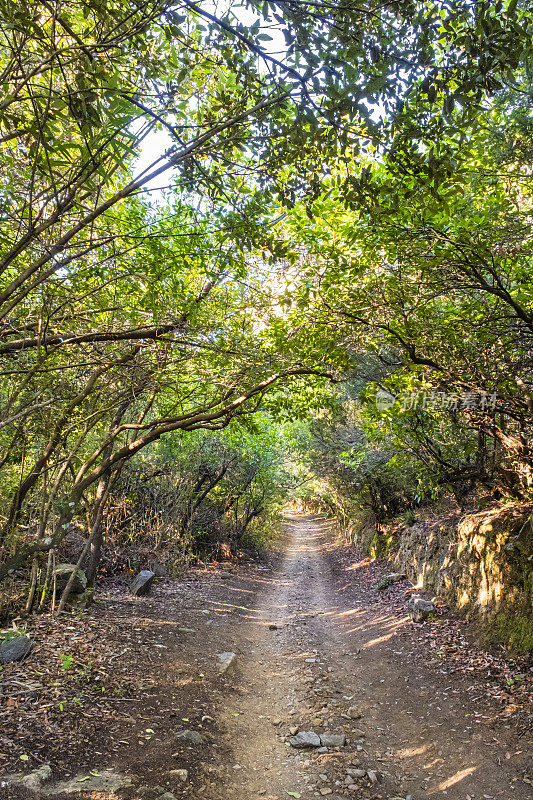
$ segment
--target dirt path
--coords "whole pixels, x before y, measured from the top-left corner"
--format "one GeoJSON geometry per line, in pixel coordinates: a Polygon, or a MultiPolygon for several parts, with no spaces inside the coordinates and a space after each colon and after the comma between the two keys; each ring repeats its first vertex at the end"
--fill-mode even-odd
{"type": "Polygon", "coordinates": [[[227,797],[246,799],[257,796],[287,797],[292,791],[304,797],[318,796],[396,796],[466,798],[528,796],[528,784],[515,785],[520,770],[515,752],[507,759],[506,729],[497,734],[488,728],[468,686],[452,681],[416,658],[410,640],[402,641],[402,631],[410,623],[396,614],[384,613],[380,604],[369,605],[368,591],[358,584],[357,564],[348,565],[348,572],[332,571],[327,527],[305,517],[287,520],[290,544],[279,572],[258,595],[256,606],[250,609],[242,643],[242,683],[247,693],[226,705],[223,719],[229,741],[233,742],[233,776],[230,769],[227,797]],[[321,755],[311,751],[299,752],[287,746],[282,737],[292,726],[319,732],[347,733],[348,745],[321,755]],[[348,783],[361,767],[376,772],[380,780],[375,787],[367,777],[348,783]],[[346,717],[346,712],[353,707],[363,715],[355,722],[346,717]],[[279,629],[269,630],[271,622],[279,629]]]}
{"type": "MultiPolygon", "coordinates": [[[[531,751],[514,718],[502,716],[502,703],[489,694],[486,674],[453,670],[435,646],[438,622],[415,626],[405,617],[403,599],[408,582],[382,594],[372,588],[381,571],[351,548],[339,548],[332,539],[332,524],[302,515],[286,519],[286,551],[276,568],[252,565],[224,572],[212,566],[181,581],[161,582],[149,598],[131,598],[122,591],[112,592],[85,617],[37,635],[32,663],[3,677],[28,680],[29,665],[39,677],[47,673],[42,664],[57,665],[58,650],[73,654],[73,666],[57,684],[62,672],[57,666],[44,695],[15,706],[3,716],[0,739],[11,769],[30,753],[29,767],[51,764],[53,776],[46,795],[58,798],[74,797],[54,790],[56,779],[81,779],[77,798],[105,800],[118,796],[97,785],[105,768],[132,781],[124,796],[148,800],[170,791],[170,797],[197,800],[284,800],[289,797],[374,800],[445,798],[449,800],[523,800],[531,796],[531,751]],[[293,730],[347,735],[345,746],[324,751],[293,749],[287,742],[293,730]],[[225,675],[217,675],[217,652],[236,652],[236,667],[225,675]],[[178,738],[184,728],[201,734],[201,743],[178,738]],[[92,666],[90,681],[80,690],[89,662],[92,666]],[[50,700],[51,691],[60,701],[60,712],[50,700]]],[[[0,797],[20,797],[19,790],[0,790],[0,797]]]]}

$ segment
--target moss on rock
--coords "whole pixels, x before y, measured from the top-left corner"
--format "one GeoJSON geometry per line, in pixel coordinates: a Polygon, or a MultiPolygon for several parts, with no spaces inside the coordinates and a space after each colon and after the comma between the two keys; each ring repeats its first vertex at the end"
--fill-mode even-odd
{"type": "Polygon", "coordinates": [[[508,610],[501,610],[484,623],[483,630],[484,638],[489,643],[494,643],[502,644],[518,654],[524,654],[533,653],[533,618],[525,613],[508,610]]]}

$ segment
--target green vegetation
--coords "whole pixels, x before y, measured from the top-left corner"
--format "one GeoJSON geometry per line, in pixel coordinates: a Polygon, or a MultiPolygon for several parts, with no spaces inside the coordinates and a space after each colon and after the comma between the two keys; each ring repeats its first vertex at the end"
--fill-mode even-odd
{"type": "Polygon", "coordinates": [[[524,0],[470,2],[320,3],[249,0],[220,9],[187,0],[51,0],[35,2],[0,0],[2,99],[0,103],[0,580],[13,610],[23,584],[25,610],[50,607],[54,561],[70,532],[84,537],[79,558],[94,585],[105,543],[128,550],[129,567],[162,554],[175,571],[191,558],[233,554],[242,547],[261,548],[274,534],[287,497],[319,498],[344,522],[370,514],[376,525],[375,557],[391,551],[381,526],[397,513],[412,525],[418,505],[452,492],[460,503],[476,489],[496,499],[528,502],[533,479],[532,424],[532,130],[533,19],[524,0]]]}
{"type": "Polygon", "coordinates": [[[514,613],[511,611],[500,611],[491,618],[484,626],[484,634],[487,641],[499,643],[508,646],[518,654],[525,654],[533,652],[533,623],[530,616],[523,613],[514,613]]]}

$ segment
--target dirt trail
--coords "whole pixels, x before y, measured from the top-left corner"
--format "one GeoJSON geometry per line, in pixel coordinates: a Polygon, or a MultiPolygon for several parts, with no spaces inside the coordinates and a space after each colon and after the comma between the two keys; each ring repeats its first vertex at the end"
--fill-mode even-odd
{"type": "MultiPolygon", "coordinates": [[[[286,549],[277,566],[207,567],[178,581],[159,582],[152,596],[134,599],[121,589],[112,590],[83,618],[37,631],[35,653],[28,667],[16,665],[3,678],[27,681],[30,667],[41,681],[45,664],[55,667],[47,694],[6,711],[0,735],[10,772],[31,754],[30,768],[50,763],[53,777],[46,796],[67,799],[55,789],[57,779],[79,780],[78,800],[110,800],[118,795],[89,787],[107,768],[132,781],[125,795],[132,800],[156,800],[165,790],[180,800],[285,800],[289,797],[376,800],[443,798],[450,800],[524,800],[531,796],[531,755],[522,728],[502,715],[502,701],[489,694],[486,675],[455,671],[428,641],[440,624],[413,625],[405,615],[402,595],[408,584],[380,593],[373,586],[383,571],[349,547],[340,548],[333,538],[333,523],[296,514],[285,521],[286,549]],[[347,735],[346,746],[322,752],[290,748],[286,740],[293,729],[347,735]],[[223,676],[217,674],[217,652],[234,651],[238,657],[234,670],[223,676]],[[79,668],[66,672],[57,666],[57,652],[70,652],[79,668]],[[184,728],[202,733],[200,744],[176,738],[184,728]],[[188,770],[185,782],[176,770],[188,770]],[[94,663],[88,679],[86,663],[94,663]]],[[[0,797],[22,797],[18,788],[0,797]]]]}
{"type": "Polygon", "coordinates": [[[497,734],[487,726],[470,690],[424,663],[417,664],[408,641],[402,642],[402,630],[411,626],[407,619],[384,611],[358,582],[357,564],[350,565],[344,574],[331,566],[332,549],[327,526],[307,517],[291,517],[287,522],[289,545],[281,568],[258,594],[236,639],[241,653],[242,684],[246,693],[228,703],[221,713],[228,741],[233,744],[226,794],[228,798],[285,797],[292,791],[304,797],[321,796],[395,796],[466,798],[530,796],[528,784],[516,785],[519,751],[509,760],[505,729],[497,734]],[[278,732],[285,736],[292,725],[306,731],[347,733],[348,746],[322,754],[289,748],[278,732]],[[347,786],[347,768],[376,770],[380,780],[376,787],[367,778],[347,786]],[[345,717],[348,709],[354,705],[363,716],[356,721],[345,717]]]}

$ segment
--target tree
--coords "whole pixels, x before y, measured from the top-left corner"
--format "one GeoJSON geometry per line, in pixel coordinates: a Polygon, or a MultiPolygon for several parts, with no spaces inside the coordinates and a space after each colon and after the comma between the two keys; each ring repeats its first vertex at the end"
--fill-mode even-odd
{"type": "Polygon", "coordinates": [[[1,575],[60,542],[73,516],[90,508],[96,526],[114,476],[132,457],[173,431],[216,430],[260,408],[269,392],[290,381],[295,390],[273,396],[272,406],[302,408],[301,377],[331,375],[332,368],[347,363],[320,319],[313,330],[301,317],[310,285],[304,288],[299,311],[285,318],[275,310],[276,296],[260,286],[264,259],[281,259],[291,251],[273,224],[300,200],[311,216],[311,204],[332,184],[345,204],[364,212],[379,183],[379,195],[396,203],[410,191],[428,191],[437,203],[454,168],[452,157],[463,144],[463,124],[470,124],[490,93],[507,82],[517,86],[532,56],[527,6],[514,2],[453,5],[405,3],[361,8],[355,3],[248,2],[249,23],[230,5],[218,18],[202,2],[155,0],[139,5],[123,0],[51,0],[21,4],[0,2],[1,62],[4,98],[0,106],[0,173],[2,181],[0,228],[0,352],[3,362],[0,427],[5,508],[1,575]],[[168,134],[168,146],[145,171],[134,166],[140,147],[156,130],[168,134]],[[287,42],[282,59],[273,54],[267,31],[274,21],[287,42]],[[158,178],[171,185],[156,208],[144,201],[158,178]]]}
{"type": "MultiPolygon", "coordinates": [[[[357,397],[366,405],[369,431],[378,440],[388,430],[389,443],[418,459],[426,473],[426,485],[453,487],[460,493],[479,482],[515,497],[529,496],[532,477],[532,433],[531,269],[531,181],[517,157],[524,134],[516,140],[512,165],[504,167],[501,142],[516,131],[522,115],[504,117],[496,105],[486,113],[487,130],[471,142],[470,151],[459,163],[463,184],[433,197],[417,180],[402,180],[395,190],[402,199],[400,205],[386,203],[391,178],[384,167],[372,209],[344,210],[332,196],[314,205],[312,221],[300,207],[288,221],[288,239],[304,247],[308,257],[302,266],[304,293],[314,318],[333,328],[354,358],[354,368],[363,379],[366,372],[358,354],[366,352],[382,368],[362,381],[357,397]],[[381,408],[375,402],[377,390],[389,392],[395,403],[381,408]],[[491,141],[501,165],[495,169],[491,164],[491,141]]],[[[515,97],[507,98],[507,112],[515,97]]]]}

